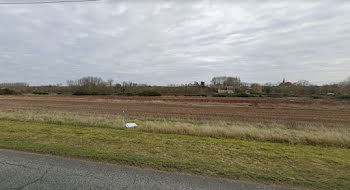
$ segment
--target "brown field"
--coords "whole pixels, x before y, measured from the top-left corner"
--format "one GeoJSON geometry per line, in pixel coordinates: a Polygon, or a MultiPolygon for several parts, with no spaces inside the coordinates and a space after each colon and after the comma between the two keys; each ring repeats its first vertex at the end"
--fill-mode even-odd
{"type": "Polygon", "coordinates": [[[312,189],[349,189],[350,147],[350,101],[322,100],[314,100],[303,98],[229,98],[175,97],[125,97],[103,96],[41,96],[27,95],[25,96],[0,96],[0,147],[53,154],[86,158],[172,171],[186,172],[212,176],[253,181],[312,189]],[[126,118],[128,122],[137,122],[138,128],[126,129],[123,124],[122,116],[123,110],[127,111],[126,118]]]}
{"type": "Polygon", "coordinates": [[[0,120],[6,120],[36,122],[59,124],[68,124],[85,126],[108,127],[123,129],[122,117],[123,111],[126,111],[126,120],[136,122],[141,126],[134,130],[147,132],[190,135],[220,138],[229,138],[241,140],[253,140],[257,141],[312,145],[333,146],[350,148],[350,102],[333,100],[289,99],[245,98],[199,98],[177,97],[126,97],[104,96],[1,96],[0,100],[0,120]]]}
{"type": "Polygon", "coordinates": [[[6,96],[0,98],[0,110],[7,110],[56,111],[65,112],[86,113],[99,115],[102,114],[120,116],[124,109],[127,113],[127,117],[134,119],[160,120],[164,119],[169,120],[181,120],[203,122],[209,121],[212,122],[218,121],[233,122],[240,122],[279,123],[284,124],[290,127],[296,127],[311,124],[317,124],[328,127],[350,127],[350,103],[345,101],[324,100],[290,99],[244,98],[195,98],[173,97],[158,97],[154,98],[142,97],[113,97],[107,96],[103,97],[99,96],[94,97],[90,96],[79,97],[69,96],[6,96]]]}

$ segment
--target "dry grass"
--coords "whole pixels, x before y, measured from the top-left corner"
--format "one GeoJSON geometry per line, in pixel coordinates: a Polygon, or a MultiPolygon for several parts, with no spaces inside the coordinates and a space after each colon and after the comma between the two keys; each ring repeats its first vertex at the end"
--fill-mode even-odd
{"type": "Polygon", "coordinates": [[[59,124],[63,124],[81,126],[93,126],[98,127],[119,128],[123,128],[122,118],[118,117],[105,115],[80,114],[71,113],[67,112],[49,112],[27,111],[20,111],[9,110],[5,111],[0,111],[0,120],[23,121],[32,121],[44,123],[59,124]]]}
{"type": "Polygon", "coordinates": [[[60,155],[73,156],[120,163],[131,165],[149,167],[158,169],[193,173],[197,174],[261,182],[270,184],[285,185],[296,187],[304,187],[310,189],[350,189],[350,149],[331,147],[299,145],[290,145],[283,143],[258,142],[220,138],[198,137],[185,135],[150,133],[133,130],[117,130],[110,128],[50,124],[37,122],[28,122],[0,120],[0,147],[30,151],[34,151],[60,155]]]}
{"type": "MultiPolygon", "coordinates": [[[[196,136],[220,138],[228,138],[242,140],[252,140],[266,142],[274,142],[294,144],[317,145],[325,146],[350,147],[350,128],[338,127],[333,128],[317,125],[307,124],[307,126],[300,126],[303,124],[295,124],[295,126],[285,125],[273,122],[269,123],[235,122],[226,122],[224,121],[199,123],[194,121],[192,122],[163,120],[131,120],[140,126],[132,130],[156,133],[176,134],[180,134],[196,136]]],[[[60,124],[80,126],[89,126],[124,129],[121,116],[102,115],[60,112],[50,112],[26,111],[0,111],[0,120],[25,121],[32,121],[44,123],[60,124]]]]}
{"type": "Polygon", "coordinates": [[[215,125],[211,123],[203,124],[184,123],[180,122],[170,123],[157,123],[153,121],[145,121],[143,127],[138,130],[153,132],[181,134],[197,136],[201,136],[219,138],[229,138],[243,140],[249,140],[273,142],[296,144],[318,145],[327,146],[350,147],[350,130],[343,128],[329,128],[320,126],[318,127],[312,126],[295,129],[291,129],[283,125],[270,123],[269,125],[256,123],[255,124],[249,123],[239,123],[231,124],[219,123],[215,125]]]}

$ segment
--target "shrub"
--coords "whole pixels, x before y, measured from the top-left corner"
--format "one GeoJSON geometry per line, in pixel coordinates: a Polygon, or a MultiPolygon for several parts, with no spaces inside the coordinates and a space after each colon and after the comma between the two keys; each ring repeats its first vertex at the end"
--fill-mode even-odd
{"type": "Polygon", "coordinates": [[[5,89],[0,89],[0,95],[12,95],[17,94],[15,91],[7,88],[3,88],[5,89]]]}
{"type": "Polygon", "coordinates": [[[314,99],[322,99],[324,97],[317,95],[312,95],[311,98],[314,99]]]}
{"type": "Polygon", "coordinates": [[[284,97],[280,94],[275,93],[273,94],[269,94],[268,97],[276,98],[280,98],[284,97]]]}
{"type": "Polygon", "coordinates": [[[80,90],[76,91],[72,94],[77,96],[88,95],[109,95],[107,94],[95,92],[91,92],[79,91],[80,90]]]}
{"type": "Polygon", "coordinates": [[[235,96],[237,97],[251,97],[251,95],[246,93],[240,93],[235,96]]]}
{"type": "Polygon", "coordinates": [[[31,94],[40,95],[48,95],[50,93],[46,92],[34,92],[31,94]]]}
{"type": "Polygon", "coordinates": [[[144,90],[146,91],[143,91],[137,95],[141,96],[160,96],[162,95],[158,92],[153,90],[144,90]]]}
{"type": "Polygon", "coordinates": [[[342,95],[344,96],[340,96],[337,98],[344,99],[350,100],[350,95],[342,95]]]}
{"type": "Polygon", "coordinates": [[[136,95],[130,92],[126,92],[128,93],[125,93],[122,95],[127,96],[132,96],[136,95]]]}
{"type": "Polygon", "coordinates": [[[203,97],[207,97],[207,95],[205,94],[186,94],[183,96],[188,96],[190,97],[193,96],[191,97],[196,96],[203,97]]]}
{"type": "Polygon", "coordinates": [[[135,94],[130,92],[125,92],[127,93],[123,92],[125,93],[118,93],[115,95],[122,96],[135,96],[135,94]]]}
{"type": "Polygon", "coordinates": [[[211,95],[214,97],[228,97],[228,94],[218,93],[211,95]]]}

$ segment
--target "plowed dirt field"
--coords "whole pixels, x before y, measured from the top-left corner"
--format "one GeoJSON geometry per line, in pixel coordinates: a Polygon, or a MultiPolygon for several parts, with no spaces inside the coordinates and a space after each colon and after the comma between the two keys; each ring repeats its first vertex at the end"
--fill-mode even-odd
{"type": "Polygon", "coordinates": [[[121,115],[124,109],[126,111],[129,118],[148,119],[190,120],[199,121],[256,122],[273,122],[286,124],[292,127],[301,124],[306,124],[310,123],[328,126],[346,127],[350,126],[350,103],[345,101],[324,100],[320,101],[314,100],[292,99],[294,100],[282,99],[252,98],[202,98],[170,97],[158,97],[154,98],[142,97],[121,97],[83,96],[79,97],[75,96],[2,96],[0,99],[0,109],[5,110],[21,110],[50,111],[71,112],[116,115],[121,115]]]}

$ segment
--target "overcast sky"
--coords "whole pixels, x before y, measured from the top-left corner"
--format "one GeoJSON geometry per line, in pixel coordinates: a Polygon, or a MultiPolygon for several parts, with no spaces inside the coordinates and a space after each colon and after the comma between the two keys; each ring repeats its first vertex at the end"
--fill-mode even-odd
{"type": "MultiPolygon", "coordinates": [[[[0,82],[26,81],[34,85],[65,83],[67,79],[77,79],[84,76],[98,76],[104,79],[113,79],[117,82],[129,81],[159,85],[180,84],[196,81],[210,81],[213,76],[240,76],[242,81],[263,83],[280,81],[285,77],[287,81],[307,80],[319,84],[341,81],[350,75],[350,4],[343,1],[271,1],[263,3],[256,1],[189,1],[165,1],[147,0],[139,1],[103,0],[98,2],[33,5],[0,5],[0,82]]],[[[0,2],[8,2],[11,0],[0,0],[0,2]]]]}

